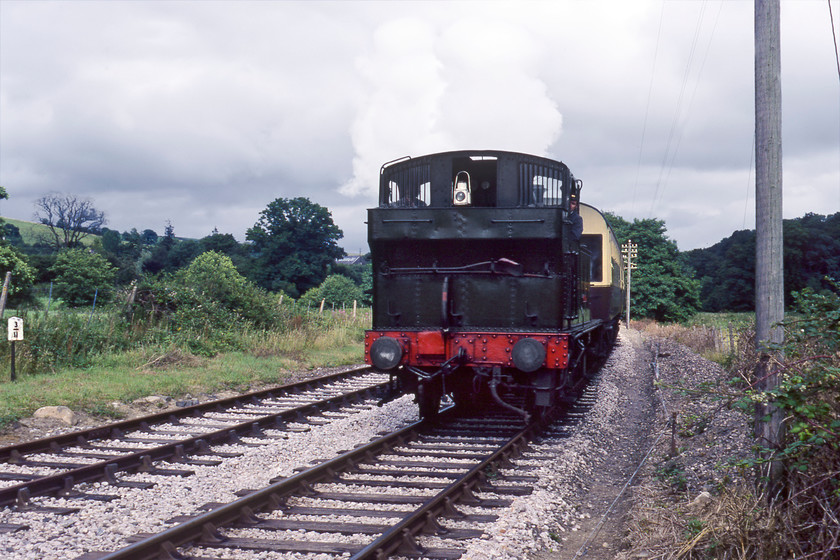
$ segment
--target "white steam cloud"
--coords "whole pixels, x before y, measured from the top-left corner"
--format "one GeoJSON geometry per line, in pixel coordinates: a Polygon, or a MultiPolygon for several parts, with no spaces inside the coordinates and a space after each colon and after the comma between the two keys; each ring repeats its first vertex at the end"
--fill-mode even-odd
{"type": "Polygon", "coordinates": [[[398,19],[382,24],[375,32],[372,52],[358,59],[357,64],[367,88],[351,130],[354,149],[353,178],[340,189],[345,196],[375,195],[378,184],[378,170],[384,162],[409,155],[413,156],[454,149],[499,149],[544,154],[560,133],[562,117],[539,75],[540,49],[522,30],[499,21],[470,20],[452,24],[439,31],[432,25],[418,19],[398,19]]]}

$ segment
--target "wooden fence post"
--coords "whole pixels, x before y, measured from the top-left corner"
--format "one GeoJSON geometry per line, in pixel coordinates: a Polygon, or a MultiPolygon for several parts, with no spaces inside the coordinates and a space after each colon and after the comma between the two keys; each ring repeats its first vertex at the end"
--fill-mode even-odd
{"type": "Polygon", "coordinates": [[[6,274],[1,293],[0,294],[0,319],[2,319],[4,314],[9,287],[12,273],[9,270],[6,274]]]}

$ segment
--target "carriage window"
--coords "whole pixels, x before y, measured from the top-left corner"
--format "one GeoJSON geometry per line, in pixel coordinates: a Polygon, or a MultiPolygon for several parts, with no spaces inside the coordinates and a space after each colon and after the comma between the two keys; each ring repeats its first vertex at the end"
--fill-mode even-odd
{"type": "Polygon", "coordinates": [[[581,238],[580,244],[582,249],[587,251],[590,255],[590,282],[603,282],[603,266],[602,243],[602,235],[584,234],[581,238]]]}

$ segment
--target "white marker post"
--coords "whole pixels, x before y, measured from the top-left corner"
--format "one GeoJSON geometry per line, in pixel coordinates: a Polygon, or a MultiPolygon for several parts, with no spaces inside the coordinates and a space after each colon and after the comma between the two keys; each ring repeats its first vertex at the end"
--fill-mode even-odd
{"type": "Polygon", "coordinates": [[[24,339],[23,330],[23,319],[18,317],[11,317],[8,321],[8,339],[11,343],[11,381],[15,381],[16,377],[15,370],[15,344],[18,340],[22,341],[24,339]]]}

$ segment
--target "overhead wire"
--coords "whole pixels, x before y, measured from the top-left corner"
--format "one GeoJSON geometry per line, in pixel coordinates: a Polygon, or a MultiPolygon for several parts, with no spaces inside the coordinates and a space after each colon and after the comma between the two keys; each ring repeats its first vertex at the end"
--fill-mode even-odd
{"type": "Polygon", "coordinates": [[[684,75],[663,157],[660,173],[656,185],[649,212],[651,217],[657,204],[661,200],[674,166],[681,142],[684,126],[690,112],[700,84],[700,80],[705,66],[723,6],[723,2],[719,2],[719,7],[715,17],[705,50],[699,64],[699,69],[696,73],[694,87],[687,103],[684,103],[685,95],[690,79],[692,68],[696,66],[695,58],[708,2],[704,2],[697,20],[684,75]]]}
{"type": "MultiPolygon", "coordinates": [[[[691,111],[692,106],[701,82],[701,79],[712,43],[722,9],[723,4],[720,3],[709,37],[703,56],[700,62],[700,67],[697,73],[694,87],[685,109],[686,121],[691,111]]],[[[675,146],[671,153],[671,158],[669,162],[663,184],[666,188],[677,157],[683,134],[682,126],[678,132],[675,146]]],[[[665,190],[665,189],[663,188],[660,195],[660,202],[665,190]]],[[[654,200],[654,205],[659,201],[654,200]]]]}
{"type": "Polygon", "coordinates": [[[686,87],[692,64],[703,17],[707,3],[703,2],[697,22],[692,40],[679,94],[677,100],[676,106],[663,155],[659,176],[656,183],[653,197],[651,199],[651,205],[649,213],[652,218],[654,206],[659,193],[662,182],[663,174],[668,160],[680,115],[682,111],[682,105],[686,87]]]}
{"type": "Polygon", "coordinates": [[[745,198],[744,215],[742,225],[742,229],[746,229],[747,212],[751,193],[753,189],[752,174],[753,172],[755,152],[755,132],[752,138],[752,143],[750,151],[750,162],[748,172],[747,190],[745,198]]]}
{"type": "Polygon", "coordinates": [[[830,0],[827,0],[832,31],[833,40],[834,44],[835,55],[837,66],[838,75],[838,79],[840,79],[840,51],[838,51],[837,35],[836,34],[833,13],[830,0]]]}
{"type": "MultiPolygon", "coordinates": [[[[840,80],[840,51],[838,51],[838,45],[837,36],[831,4],[831,0],[827,0],[833,39],[835,56],[838,74],[838,80],[840,80]]],[[[838,203],[840,203],[840,185],[838,185],[838,203]]],[[[840,122],[838,122],[838,137],[840,140],[840,122]]],[[[840,142],[838,145],[838,151],[840,154],[840,142]]],[[[840,106],[840,96],[838,96],[838,103],[840,106]]]]}
{"type": "Polygon", "coordinates": [[[662,29],[662,23],[664,19],[665,0],[662,0],[658,30],[654,55],[653,66],[650,80],[646,107],[643,121],[636,175],[633,186],[632,205],[631,207],[635,210],[636,197],[641,167],[648,119],[652,96],[653,87],[655,76],[662,29]]]}

